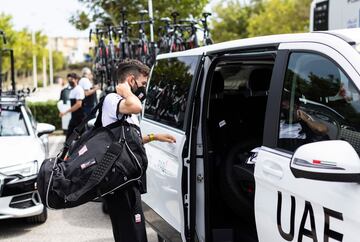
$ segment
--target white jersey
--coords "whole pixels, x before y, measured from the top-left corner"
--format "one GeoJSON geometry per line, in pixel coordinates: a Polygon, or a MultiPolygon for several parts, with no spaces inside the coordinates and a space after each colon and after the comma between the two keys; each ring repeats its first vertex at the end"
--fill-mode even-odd
{"type": "Polygon", "coordinates": [[[83,88],[80,86],[78,85],[72,89],[71,90],[69,94],[69,99],[82,100],[85,98],[85,94],[83,88]]]}
{"type": "MultiPolygon", "coordinates": [[[[111,93],[106,96],[103,104],[102,111],[102,122],[103,126],[106,126],[119,120],[122,118],[123,114],[119,113],[119,104],[123,97],[115,93],[111,93]]],[[[125,120],[129,123],[139,126],[139,120],[138,115],[132,114],[125,120]]]]}
{"type": "Polygon", "coordinates": [[[86,77],[82,77],[79,81],[78,85],[79,85],[85,90],[90,90],[92,88],[92,84],[90,80],[86,77]]]}
{"type": "Polygon", "coordinates": [[[288,138],[289,139],[306,139],[306,135],[305,133],[301,133],[302,131],[302,127],[300,123],[296,123],[290,124],[286,123],[283,119],[282,121],[281,119],[280,124],[279,138],[282,139],[288,138]]]}

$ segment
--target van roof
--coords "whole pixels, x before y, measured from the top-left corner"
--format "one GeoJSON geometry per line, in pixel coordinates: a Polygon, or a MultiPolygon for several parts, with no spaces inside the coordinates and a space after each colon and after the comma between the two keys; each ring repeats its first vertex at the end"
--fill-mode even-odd
{"type": "Polygon", "coordinates": [[[222,52],[225,50],[230,51],[234,49],[238,49],[242,47],[261,46],[271,45],[283,43],[296,42],[315,42],[327,44],[331,46],[335,44],[333,43],[340,40],[348,42],[350,45],[354,45],[360,43],[360,28],[354,28],[350,29],[346,29],[326,31],[293,34],[289,34],[273,35],[249,38],[242,39],[224,42],[219,43],[207,46],[191,49],[185,51],[162,54],[158,55],[156,59],[161,59],[174,57],[185,56],[197,56],[205,54],[209,54],[218,52],[222,52]]]}

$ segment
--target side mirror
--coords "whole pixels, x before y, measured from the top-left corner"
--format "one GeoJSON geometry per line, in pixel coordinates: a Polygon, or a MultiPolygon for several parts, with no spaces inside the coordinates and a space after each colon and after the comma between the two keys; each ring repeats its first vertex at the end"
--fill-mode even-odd
{"type": "Polygon", "coordinates": [[[325,181],[348,182],[355,182],[360,183],[360,159],[357,153],[354,149],[348,142],[339,140],[333,140],[331,141],[324,141],[307,144],[299,147],[295,152],[292,158],[290,167],[293,174],[296,178],[304,178],[325,181]]]}
{"type": "Polygon", "coordinates": [[[55,131],[55,126],[50,124],[44,123],[38,123],[37,126],[37,133],[38,137],[39,137],[45,134],[49,134],[55,131]]]}

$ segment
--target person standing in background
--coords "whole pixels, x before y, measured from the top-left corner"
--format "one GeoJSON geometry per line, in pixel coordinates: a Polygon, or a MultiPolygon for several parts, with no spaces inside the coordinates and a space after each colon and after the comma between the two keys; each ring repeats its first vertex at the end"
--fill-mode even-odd
{"type": "MultiPolygon", "coordinates": [[[[86,116],[88,116],[93,108],[96,106],[97,102],[97,97],[96,92],[99,88],[99,86],[97,85],[93,85],[92,80],[93,80],[93,76],[91,71],[88,67],[84,67],[82,70],[82,77],[79,81],[79,86],[81,86],[85,93],[85,98],[83,102],[83,111],[86,116]]],[[[94,114],[92,118],[96,118],[94,114]]]]}
{"type": "Polygon", "coordinates": [[[79,80],[79,76],[75,73],[68,73],[67,77],[69,84],[72,88],[69,94],[69,98],[71,103],[71,108],[67,110],[64,112],[60,112],[58,116],[62,117],[68,113],[71,113],[71,119],[69,123],[66,139],[71,135],[73,131],[82,121],[84,117],[84,115],[82,105],[83,101],[85,97],[84,91],[81,86],[78,85],[79,80]]]}

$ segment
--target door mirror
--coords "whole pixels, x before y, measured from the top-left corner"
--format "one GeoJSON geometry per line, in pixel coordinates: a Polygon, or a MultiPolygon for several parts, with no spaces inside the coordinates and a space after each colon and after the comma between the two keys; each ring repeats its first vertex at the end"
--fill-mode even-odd
{"type": "Polygon", "coordinates": [[[352,146],[347,141],[333,140],[331,141],[325,141],[310,143],[299,147],[294,154],[291,161],[291,171],[296,178],[303,178],[326,181],[349,182],[356,182],[360,183],[360,160],[358,155],[352,146]]]}
{"type": "Polygon", "coordinates": [[[39,137],[45,134],[49,134],[53,132],[55,130],[55,126],[51,125],[52,124],[42,123],[38,123],[37,126],[37,133],[38,137],[39,137]]]}

